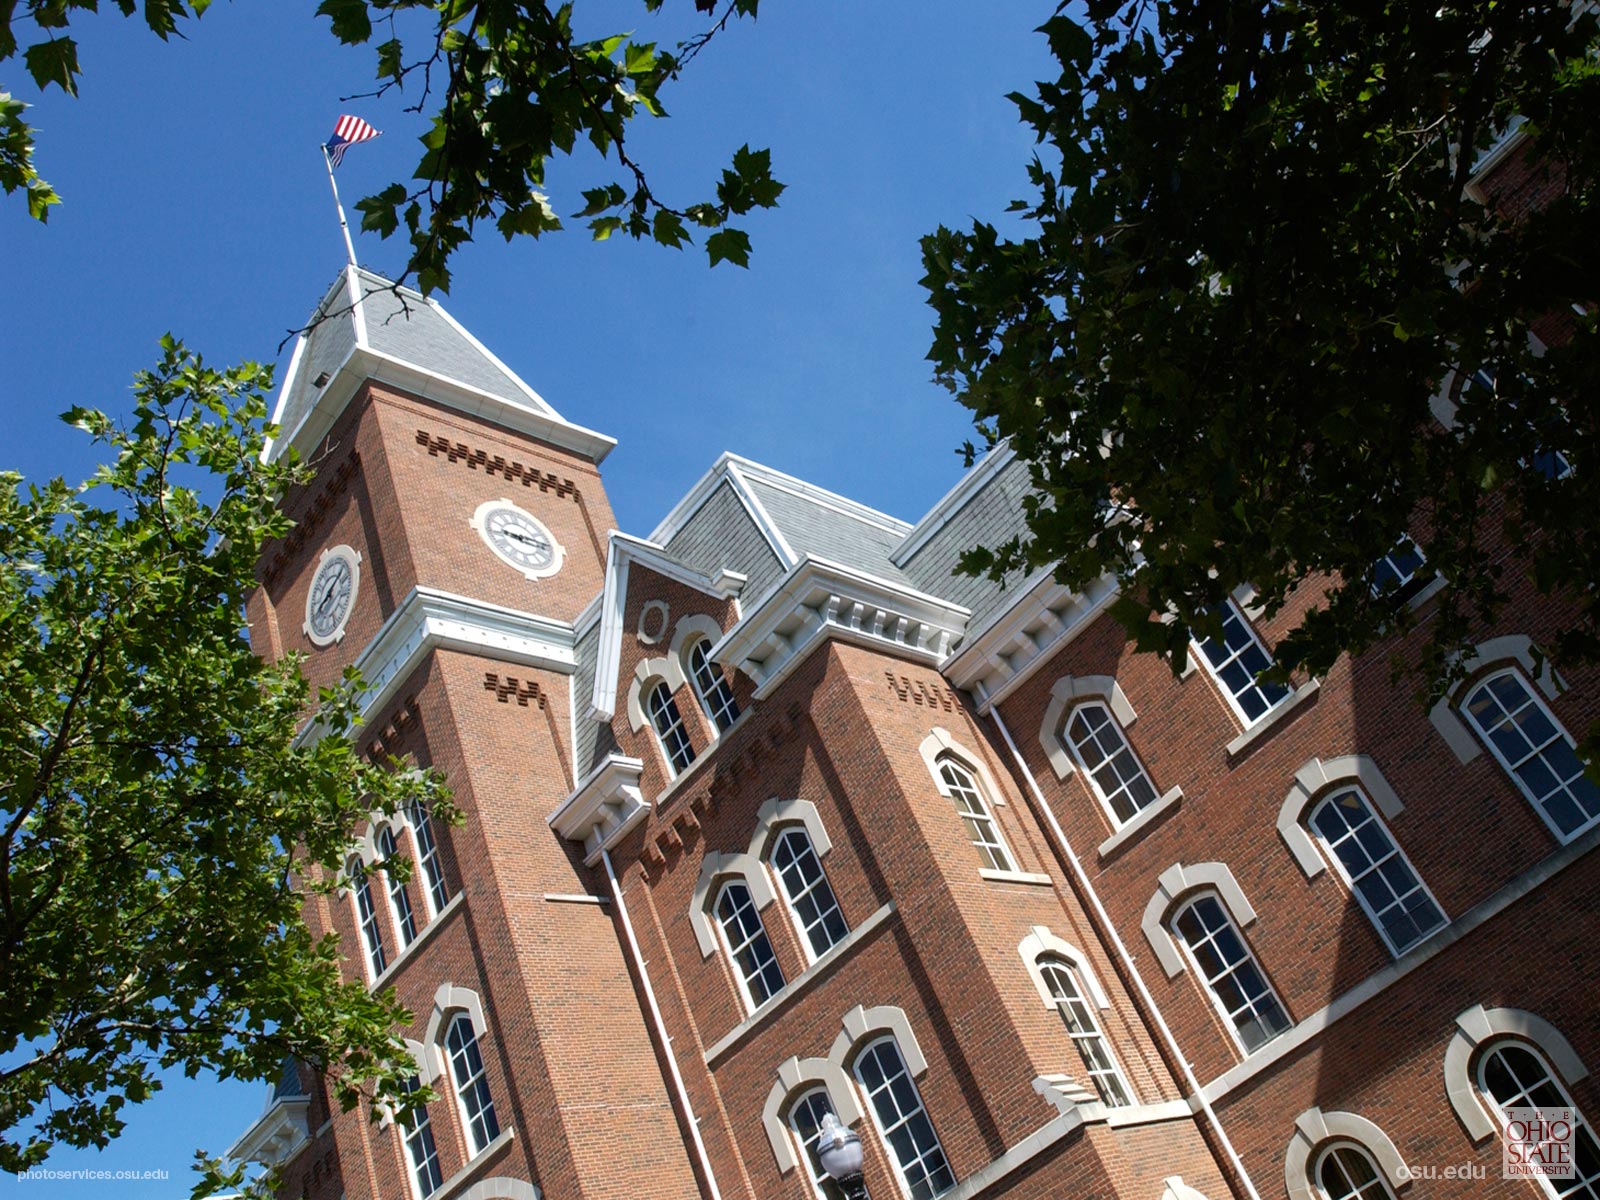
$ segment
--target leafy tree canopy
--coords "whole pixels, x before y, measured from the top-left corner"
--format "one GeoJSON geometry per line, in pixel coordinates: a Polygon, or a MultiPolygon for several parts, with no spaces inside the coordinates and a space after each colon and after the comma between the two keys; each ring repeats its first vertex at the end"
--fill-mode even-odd
{"type": "MultiPolygon", "coordinates": [[[[404,225],[411,244],[409,267],[423,292],[448,291],[450,255],[488,222],[508,240],[520,234],[538,237],[562,226],[543,189],[547,161],[586,142],[604,159],[614,159],[617,175],[583,191],[586,206],[578,213],[598,241],[619,233],[679,248],[703,234],[709,261],[748,264],[749,235],[729,222],[758,208],[774,207],[784,187],[771,174],[769,152],[741,147],[704,199],[672,205],[656,195],[626,145],[629,123],[641,116],[666,116],[659,93],[735,17],[754,17],[760,0],[729,0],[718,17],[715,0],[695,0],[695,8],[714,17],[709,29],[670,52],[625,34],[582,41],[573,35],[573,4],[554,7],[542,0],[322,0],[317,10],[342,43],[375,45],[377,87],[367,97],[408,96],[407,109],[431,117],[411,183],[396,182],[357,203],[363,228],[389,236],[404,225]]],[[[80,75],[75,42],[65,32],[71,19],[97,8],[98,0],[27,0],[0,4],[0,64],[19,53],[18,28],[31,21],[42,37],[21,52],[36,85],[76,94],[80,75]]],[[[20,102],[0,91],[0,185],[8,193],[23,190],[30,214],[43,221],[59,197],[35,169],[33,139],[20,102]]],[[[149,0],[141,7],[147,25],[165,41],[208,10],[211,0],[149,0]]],[[[134,0],[114,0],[124,16],[141,10],[134,0]]],[[[645,11],[656,12],[666,0],[641,0],[645,11]]]]}
{"type": "Polygon", "coordinates": [[[300,914],[308,890],[333,887],[353,829],[373,810],[391,811],[414,799],[445,819],[455,816],[437,779],[368,762],[349,741],[360,683],[355,675],[311,702],[295,659],[269,667],[249,647],[242,609],[264,543],[289,531],[277,501],[306,467],[261,461],[270,370],[253,364],[217,372],[168,337],[159,366],[138,376],[132,422],[124,429],[99,412],[75,409],[65,417],[107,447],[111,461],[80,487],[57,480],[24,488],[17,473],[0,473],[0,1092],[0,1171],[17,1171],[41,1160],[54,1142],[103,1146],[122,1129],[121,1110],[159,1088],[158,1068],[275,1080],[287,1054],[326,1070],[347,1106],[362,1094],[394,1096],[414,1068],[395,1031],[411,1019],[388,998],[341,980],[334,938],[313,940],[300,914]],[[327,736],[295,740],[311,714],[327,736]]]}
{"type": "Polygon", "coordinates": [[[1373,564],[1409,535],[1448,581],[1424,664],[1437,687],[1475,624],[1500,610],[1521,573],[1573,605],[1579,617],[1549,648],[1559,659],[1595,659],[1600,648],[1596,601],[1600,564],[1596,311],[1600,82],[1594,9],[1562,2],[1183,0],[1161,4],[1090,1],[1060,8],[1042,28],[1062,72],[1012,99],[1043,148],[1030,167],[1033,197],[1016,203],[1026,234],[1010,241],[984,222],[924,239],[925,284],[938,317],[930,359],[991,439],[1006,435],[1030,465],[1037,490],[1024,536],[968,555],[966,569],[999,573],[1055,563],[1058,580],[1079,587],[1109,571],[1126,585],[1116,613],[1141,644],[1184,662],[1191,629],[1215,633],[1219,602],[1248,582],[1271,613],[1302,583],[1326,593],[1277,651],[1280,668],[1324,673],[1342,651],[1361,651],[1411,615],[1378,585],[1373,564]],[[1528,136],[1529,184],[1548,193],[1538,204],[1479,202],[1466,189],[1485,153],[1516,128],[1528,136]]]}

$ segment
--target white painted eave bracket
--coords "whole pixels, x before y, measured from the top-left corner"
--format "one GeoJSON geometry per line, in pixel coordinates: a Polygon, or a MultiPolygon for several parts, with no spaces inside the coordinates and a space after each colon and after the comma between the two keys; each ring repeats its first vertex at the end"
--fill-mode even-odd
{"type": "Polygon", "coordinates": [[[309,1139],[307,1116],[310,1101],[307,1096],[279,1098],[271,1102],[265,1111],[236,1141],[227,1152],[227,1157],[234,1161],[259,1163],[270,1168],[286,1163],[309,1139]]]}
{"type": "Polygon", "coordinates": [[[599,860],[602,851],[611,849],[650,812],[651,804],[643,798],[640,782],[643,760],[613,753],[607,756],[574,790],[548,818],[548,823],[561,837],[583,844],[586,864],[592,866],[599,860]]]}
{"type": "Polygon", "coordinates": [[[755,698],[767,696],[821,641],[834,637],[916,658],[935,666],[944,660],[965,629],[971,610],[827,560],[805,556],[711,651],[712,659],[741,670],[756,682],[755,698]]]}

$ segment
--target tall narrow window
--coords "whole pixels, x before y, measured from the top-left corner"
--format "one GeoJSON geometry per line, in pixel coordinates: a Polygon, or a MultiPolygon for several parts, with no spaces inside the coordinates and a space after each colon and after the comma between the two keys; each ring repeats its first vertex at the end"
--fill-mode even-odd
{"type": "Polygon", "coordinates": [[[855,1060],[855,1076],[866,1094],[880,1134],[888,1147],[903,1185],[912,1200],[929,1200],[955,1185],[955,1179],[902,1056],[892,1035],[873,1041],[855,1060]]]}
{"type": "Polygon", "coordinates": [[[1324,799],[1311,813],[1310,824],[1393,954],[1400,955],[1446,924],[1444,915],[1359,788],[1347,788],[1324,799]]]}
{"type": "Polygon", "coordinates": [[[658,682],[649,694],[647,706],[654,727],[673,774],[681,773],[693,762],[695,755],[679,711],[666,684],[658,682]]]}
{"type": "Polygon", "coordinates": [[[1426,567],[1425,555],[1408,535],[1402,535],[1394,547],[1374,564],[1369,577],[1370,590],[1374,597],[1389,597],[1398,602],[1410,599],[1433,574],[1426,567]]]}
{"type": "Polygon", "coordinates": [[[814,1191],[819,1200],[827,1200],[828,1196],[825,1185],[828,1176],[821,1163],[818,1146],[823,1118],[830,1114],[836,1115],[832,1101],[825,1087],[818,1086],[804,1092],[792,1105],[789,1115],[789,1127],[800,1146],[814,1191]]]}
{"type": "Polygon", "coordinates": [[[387,965],[387,957],[372,891],[369,874],[364,866],[357,861],[350,869],[350,877],[354,895],[359,927],[366,953],[371,978],[375,980],[381,976],[387,965]]]}
{"type": "Polygon", "coordinates": [[[803,827],[790,826],[777,839],[771,860],[788,904],[810,955],[814,960],[825,953],[848,934],[848,927],[807,833],[803,827]]]}
{"type": "MultiPolygon", "coordinates": [[[[400,1123],[404,1142],[411,1165],[416,1190],[421,1200],[425,1200],[442,1185],[443,1177],[436,1145],[427,1108],[423,1105],[417,1108],[412,1116],[400,1123]]],[[[404,1090],[409,1094],[420,1090],[420,1082],[414,1074],[404,1083],[404,1090]]]]}
{"type": "Polygon", "coordinates": [[[1272,659],[1236,605],[1228,600],[1221,609],[1222,623],[1221,640],[1209,638],[1196,643],[1204,663],[1223,691],[1229,702],[1247,726],[1253,724],[1272,708],[1290,695],[1289,689],[1281,683],[1257,683],[1257,675],[1272,664],[1272,659]]]}
{"type": "Polygon", "coordinates": [[[1089,1074],[1091,1082],[1104,1104],[1113,1107],[1130,1105],[1131,1098],[1108,1045],[1099,1028],[1076,974],[1065,961],[1051,957],[1040,959],[1038,968],[1089,1074]]]}
{"type": "Polygon", "coordinates": [[[1347,1142],[1335,1144],[1324,1150],[1318,1160],[1315,1175],[1317,1185],[1323,1200],[1393,1200],[1393,1193],[1367,1153],[1360,1147],[1347,1142]]]}
{"type": "Polygon", "coordinates": [[[449,901],[449,893],[444,874],[438,846],[428,813],[421,803],[414,801],[408,806],[407,813],[416,845],[418,861],[424,873],[429,900],[435,913],[440,912],[449,901]]]}
{"type": "Polygon", "coordinates": [[[726,731],[738,717],[739,711],[732,689],[725,677],[710,661],[708,655],[709,641],[704,638],[694,641],[687,654],[693,686],[707,715],[719,731],[726,731]]]}
{"type": "Polygon", "coordinates": [[[1503,767],[1564,843],[1600,820],[1600,787],[1587,778],[1570,737],[1536,696],[1520,672],[1510,668],[1489,677],[1471,690],[1464,704],[1465,713],[1503,767]]]}
{"type": "Polygon", "coordinates": [[[1105,704],[1093,700],[1080,705],[1072,711],[1065,727],[1066,739],[1078,763],[1088,778],[1092,789],[1107,808],[1115,825],[1120,826],[1158,799],[1156,790],[1141,762],[1131,748],[1121,727],[1105,704]]]}
{"type": "Polygon", "coordinates": [[[742,880],[729,880],[721,889],[714,909],[730,959],[734,964],[749,1007],[753,1011],[784,986],[784,978],[748,887],[742,880]]]}
{"type": "Polygon", "coordinates": [[[1252,1051],[1288,1029],[1290,1024],[1286,1011],[1260,969],[1246,942],[1216,895],[1205,893],[1182,908],[1173,920],[1173,928],[1195,962],[1216,1005],[1246,1051],[1252,1051]]]}
{"type": "Polygon", "coordinates": [[[969,839],[978,851],[985,866],[1000,871],[1013,870],[1011,859],[981,792],[971,773],[953,758],[946,757],[939,760],[940,777],[962,821],[969,839]]]}
{"type": "Polygon", "coordinates": [[[1575,1114],[1574,1147],[1574,1176],[1569,1179],[1539,1178],[1548,1196],[1564,1200],[1600,1200],[1600,1145],[1593,1131],[1542,1057],[1526,1046],[1516,1042],[1504,1041],[1493,1046],[1483,1057],[1479,1066],[1479,1085],[1492,1101],[1503,1128],[1507,1120],[1506,1110],[1521,1107],[1571,1108],[1575,1114]]]}
{"type": "Polygon", "coordinates": [[[472,1018],[465,1013],[458,1013],[449,1026],[446,1042],[455,1089],[471,1155],[481,1153],[500,1133],[472,1018]]]}
{"type": "MultiPolygon", "coordinates": [[[[411,904],[405,885],[390,872],[386,872],[389,896],[393,918],[401,940],[402,947],[407,946],[417,937],[417,929],[411,904]]],[[[391,829],[385,825],[380,831],[377,838],[377,848],[384,861],[394,860],[398,853],[397,846],[391,829]]]]}

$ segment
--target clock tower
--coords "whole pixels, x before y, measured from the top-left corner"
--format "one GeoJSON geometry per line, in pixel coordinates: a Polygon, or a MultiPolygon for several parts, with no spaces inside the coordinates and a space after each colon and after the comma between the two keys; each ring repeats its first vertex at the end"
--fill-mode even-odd
{"type": "MultiPolygon", "coordinates": [[[[439,1092],[425,1119],[401,1129],[369,1122],[367,1113],[330,1114],[316,1080],[285,1078],[273,1100],[310,1105],[310,1143],[285,1156],[287,1194],[311,1200],[368,1197],[624,1197],[647,1178],[652,1196],[699,1196],[682,1123],[653,1064],[658,1057],[610,916],[605,884],[545,819],[575,787],[571,716],[577,618],[602,590],[612,515],[598,469],[614,440],[567,420],[432,300],[351,266],[329,288],[295,347],[273,417],[280,431],[268,454],[295,453],[315,466],[314,478],[285,500],[295,529],[264,555],[248,610],[253,641],[267,658],[299,653],[312,688],[333,683],[353,664],[366,682],[360,743],[369,754],[443,771],[465,820],[448,829],[418,810],[359,830],[344,892],[308,904],[313,931],[339,933],[350,977],[395,994],[416,1017],[407,1034],[422,1082],[439,1092]],[[409,881],[387,880],[380,864],[398,851],[415,862],[409,881]],[[618,1146],[628,1146],[629,1172],[614,1170],[618,1146]]],[[[248,1137],[271,1139],[271,1107],[248,1137]]]]}

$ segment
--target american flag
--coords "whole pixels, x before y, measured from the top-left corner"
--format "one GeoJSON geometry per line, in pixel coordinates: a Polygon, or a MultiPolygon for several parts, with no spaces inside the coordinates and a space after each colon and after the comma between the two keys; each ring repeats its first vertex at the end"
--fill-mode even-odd
{"type": "Polygon", "coordinates": [[[377,137],[381,132],[359,118],[347,115],[341,115],[336,124],[334,132],[325,147],[331,166],[337,168],[340,164],[345,151],[350,146],[377,137]]]}

